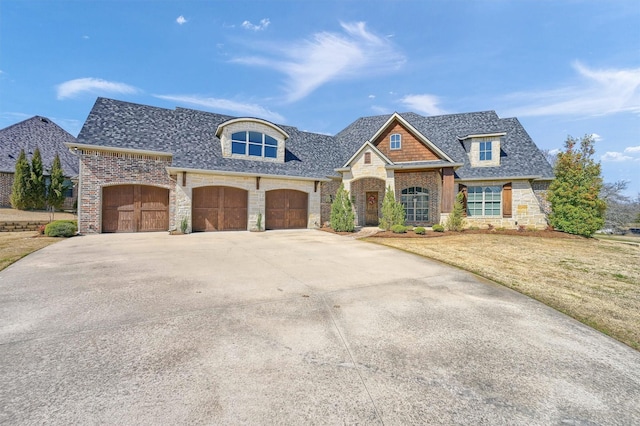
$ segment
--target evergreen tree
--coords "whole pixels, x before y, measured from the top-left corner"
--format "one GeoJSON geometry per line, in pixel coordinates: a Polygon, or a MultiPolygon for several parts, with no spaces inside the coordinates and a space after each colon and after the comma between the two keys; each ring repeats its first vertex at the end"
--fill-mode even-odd
{"type": "Polygon", "coordinates": [[[15,167],[14,179],[10,201],[13,208],[21,210],[26,210],[29,206],[29,197],[31,172],[29,163],[26,157],[24,150],[21,150],[17,161],[15,167]]]}
{"type": "Polygon", "coordinates": [[[62,208],[64,201],[64,192],[66,188],[64,186],[64,177],[59,156],[56,154],[52,164],[50,179],[50,184],[47,195],[47,203],[50,208],[59,210],[62,208]]]}
{"type": "Polygon", "coordinates": [[[549,188],[548,199],[551,204],[552,212],[549,217],[550,223],[554,228],[568,233],[586,236],[592,236],[594,232],[602,228],[604,224],[605,202],[599,198],[603,183],[601,175],[601,165],[593,160],[595,142],[591,136],[586,135],[578,141],[569,135],[565,143],[565,151],[558,154],[554,169],[555,177],[549,188]]]}
{"type": "Polygon", "coordinates": [[[343,184],[341,184],[337,192],[331,207],[330,223],[332,230],[339,232],[350,232],[354,231],[355,225],[354,226],[355,216],[348,191],[345,190],[343,184]]]}
{"type": "Polygon", "coordinates": [[[446,229],[457,232],[462,231],[465,225],[464,214],[464,195],[461,190],[457,195],[454,204],[452,212],[448,216],[446,222],[446,229]]]}
{"type": "Polygon", "coordinates": [[[390,230],[395,225],[400,225],[404,226],[405,222],[405,213],[404,206],[400,203],[396,201],[394,193],[390,186],[388,185],[382,205],[382,215],[379,226],[381,229],[390,230]]]}
{"type": "Polygon", "coordinates": [[[45,208],[46,192],[46,184],[43,169],[42,159],[39,148],[36,147],[32,157],[31,164],[30,190],[29,191],[30,208],[41,210],[45,208]]]}

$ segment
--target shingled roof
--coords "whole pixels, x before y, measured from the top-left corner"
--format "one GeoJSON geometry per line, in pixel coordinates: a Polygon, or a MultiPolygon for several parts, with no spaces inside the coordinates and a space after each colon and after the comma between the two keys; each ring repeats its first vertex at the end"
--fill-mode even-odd
{"type": "MultiPolygon", "coordinates": [[[[102,98],[98,98],[78,137],[78,144],[106,147],[172,153],[172,167],[199,170],[211,170],[312,178],[320,179],[337,175],[335,169],[342,167],[348,159],[388,121],[392,114],[359,118],[335,136],[300,131],[295,127],[279,125],[290,137],[286,142],[285,162],[281,163],[223,158],[216,130],[220,124],[235,117],[183,108],[167,109],[102,98]]],[[[414,113],[403,113],[399,115],[458,164],[464,164],[455,171],[459,179],[534,177],[549,179],[553,177],[552,169],[517,119],[500,119],[494,111],[425,117],[414,113]],[[469,135],[507,133],[501,143],[501,167],[472,168],[461,139],[469,135]]]]}
{"type": "Polygon", "coordinates": [[[76,143],[76,138],[46,117],[36,116],[0,130],[0,172],[6,172],[11,173],[15,172],[15,164],[22,148],[30,161],[35,148],[39,148],[42,158],[45,171],[49,171],[56,153],[59,155],[64,175],[68,177],[78,176],[79,163],[78,158],[70,153],[65,143],[76,143]]]}

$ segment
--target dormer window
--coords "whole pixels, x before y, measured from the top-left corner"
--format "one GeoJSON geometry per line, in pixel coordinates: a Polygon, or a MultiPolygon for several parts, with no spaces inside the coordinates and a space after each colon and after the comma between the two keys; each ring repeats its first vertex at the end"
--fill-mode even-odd
{"type": "Polygon", "coordinates": [[[401,134],[395,133],[397,134],[392,134],[390,137],[390,149],[393,150],[397,150],[401,149],[401,134]]]}
{"type": "Polygon", "coordinates": [[[275,158],[277,157],[277,146],[278,144],[276,139],[263,133],[252,131],[243,131],[232,133],[231,150],[232,154],[236,154],[252,156],[256,157],[275,158]]]}
{"type": "Polygon", "coordinates": [[[493,142],[490,141],[486,142],[480,142],[479,153],[479,160],[482,161],[491,161],[492,159],[492,143],[493,142]]]}

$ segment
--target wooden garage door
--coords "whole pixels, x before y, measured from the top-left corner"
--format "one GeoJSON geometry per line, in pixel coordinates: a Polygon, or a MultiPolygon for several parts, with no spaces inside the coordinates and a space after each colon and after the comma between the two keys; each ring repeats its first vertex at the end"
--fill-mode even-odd
{"type": "Polygon", "coordinates": [[[246,190],[231,187],[215,186],[204,187],[194,188],[193,193],[192,216],[193,220],[192,227],[194,232],[230,230],[247,230],[247,216],[248,194],[246,190]]]}
{"type": "Polygon", "coordinates": [[[308,213],[307,209],[308,201],[308,194],[301,191],[283,189],[281,190],[266,191],[266,212],[265,223],[266,229],[286,229],[307,228],[307,221],[308,213]]]}
{"type": "Polygon", "coordinates": [[[118,185],[103,187],[102,204],[102,232],[142,232],[167,231],[169,227],[169,189],[142,185],[118,185]]]}

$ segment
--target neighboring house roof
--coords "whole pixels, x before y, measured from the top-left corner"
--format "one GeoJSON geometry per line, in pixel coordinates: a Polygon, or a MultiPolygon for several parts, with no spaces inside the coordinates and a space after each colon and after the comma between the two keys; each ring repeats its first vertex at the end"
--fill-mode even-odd
{"type": "MultiPolygon", "coordinates": [[[[172,168],[250,173],[322,179],[331,176],[339,176],[335,170],[347,163],[364,144],[372,139],[394,114],[359,118],[335,136],[300,131],[296,127],[276,125],[288,134],[284,163],[259,161],[222,157],[221,141],[216,134],[219,125],[237,118],[229,116],[183,108],[167,109],[102,98],[98,98],[78,137],[78,144],[109,148],[172,153],[172,168]]],[[[419,162],[414,163],[415,168],[455,166],[458,179],[533,177],[548,179],[553,177],[552,169],[517,119],[500,119],[494,111],[425,117],[414,113],[403,113],[399,116],[453,161],[419,162]],[[471,167],[462,139],[470,135],[502,134],[507,133],[501,140],[501,165],[497,167],[471,167]]]]}
{"type": "Polygon", "coordinates": [[[59,155],[64,174],[68,177],[74,177],[78,175],[79,164],[78,158],[70,152],[65,143],[74,143],[76,138],[47,118],[39,116],[33,117],[0,130],[0,172],[15,173],[15,164],[22,148],[30,161],[35,148],[39,148],[46,174],[49,171],[56,153],[59,155]]]}

